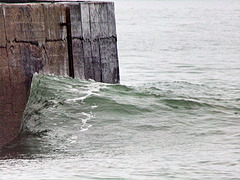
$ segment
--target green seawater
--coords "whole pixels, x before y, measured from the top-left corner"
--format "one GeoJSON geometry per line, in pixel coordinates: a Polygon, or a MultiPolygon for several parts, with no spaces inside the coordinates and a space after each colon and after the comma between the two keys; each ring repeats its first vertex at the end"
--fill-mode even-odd
{"type": "Polygon", "coordinates": [[[238,0],[204,1],[178,1],[174,0],[152,1],[116,1],[116,12],[121,79],[121,83],[115,85],[61,77],[51,76],[34,75],[29,101],[24,116],[21,135],[14,142],[0,150],[0,180],[17,179],[27,180],[34,179],[51,179],[57,180],[64,179],[157,179],[200,179],[240,179],[240,45],[240,4],[238,0]]]}
{"type": "Polygon", "coordinates": [[[1,170],[3,177],[11,176],[10,171],[14,171],[14,176],[19,173],[30,178],[49,179],[65,179],[69,177],[76,179],[120,178],[125,179],[157,179],[161,177],[167,178],[176,177],[182,179],[190,179],[196,176],[200,179],[220,177],[226,179],[239,176],[239,126],[240,98],[234,98],[236,94],[225,95],[228,89],[219,89],[201,84],[193,84],[185,82],[169,82],[149,83],[139,86],[112,85],[88,81],[82,81],[68,78],[36,75],[33,81],[29,103],[25,114],[22,135],[14,142],[2,151],[0,165],[6,168],[1,170]]]}

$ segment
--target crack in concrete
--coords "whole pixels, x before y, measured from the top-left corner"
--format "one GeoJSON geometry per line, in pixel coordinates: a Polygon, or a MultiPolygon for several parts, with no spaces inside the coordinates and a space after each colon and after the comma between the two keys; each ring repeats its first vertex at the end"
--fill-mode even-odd
{"type": "Polygon", "coordinates": [[[20,43],[33,45],[38,47],[39,46],[39,42],[37,41],[28,41],[20,40],[16,40],[16,37],[14,40],[10,42],[9,40],[8,42],[9,44],[16,43],[16,44],[20,43]]]}
{"type": "Polygon", "coordinates": [[[45,55],[46,53],[47,61],[49,61],[49,58],[45,45],[42,45],[42,47],[44,51],[45,55]]]}
{"type": "Polygon", "coordinates": [[[51,39],[53,40],[48,39],[44,42],[63,42],[67,40],[68,39],[51,39]]]}
{"type": "Polygon", "coordinates": [[[102,60],[101,53],[100,40],[98,41],[99,55],[99,61],[101,69],[100,81],[103,82],[103,78],[102,67],[102,60]]]}
{"type": "Polygon", "coordinates": [[[115,39],[117,42],[117,37],[115,36],[109,36],[107,37],[101,37],[93,39],[86,38],[82,37],[74,37],[71,39],[76,40],[81,40],[85,42],[97,41],[102,40],[111,39],[115,39]]]}
{"type": "MultiPolygon", "coordinates": [[[[12,41],[8,41],[7,39],[7,43],[9,44],[13,44],[16,43],[16,44],[20,43],[33,45],[39,47],[40,47],[48,42],[63,42],[67,40],[63,39],[49,40],[45,40],[45,42],[36,41],[32,41],[18,40],[16,38],[12,41]]],[[[4,46],[3,48],[5,48],[4,46]]]]}

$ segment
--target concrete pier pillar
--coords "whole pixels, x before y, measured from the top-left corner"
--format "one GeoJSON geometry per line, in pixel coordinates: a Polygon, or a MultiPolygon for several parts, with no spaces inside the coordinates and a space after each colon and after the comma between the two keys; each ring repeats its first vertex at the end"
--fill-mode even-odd
{"type": "Polygon", "coordinates": [[[27,104],[32,78],[34,73],[46,75],[51,75],[69,76],[82,79],[92,79],[96,81],[108,83],[119,83],[119,67],[117,51],[117,44],[116,27],[114,11],[114,4],[111,2],[60,2],[50,3],[46,2],[30,3],[2,3],[0,2],[0,147],[15,138],[19,132],[23,113],[27,104]]]}

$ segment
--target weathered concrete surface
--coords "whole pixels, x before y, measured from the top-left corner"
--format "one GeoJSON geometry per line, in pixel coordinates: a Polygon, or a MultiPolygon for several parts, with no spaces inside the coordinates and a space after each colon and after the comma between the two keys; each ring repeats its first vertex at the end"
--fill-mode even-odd
{"type": "Polygon", "coordinates": [[[112,2],[107,3],[97,2],[92,3],[86,2],[81,3],[71,3],[70,7],[72,12],[71,17],[72,29],[74,62],[77,66],[76,65],[74,69],[75,77],[79,78],[92,79],[102,82],[111,83],[119,83],[119,68],[117,52],[117,41],[116,28],[114,6],[112,2]],[[82,53],[75,53],[80,52],[82,53]]]}
{"type": "Polygon", "coordinates": [[[38,3],[12,4],[0,3],[0,147],[15,138],[19,133],[21,124],[22,116],[28,100],[32,78],[35,72],[47,75],[51,74],[55,75],[66,76],[70,75],[69,64],[71,58],[73,61],[73,73],[76,78],[85,79],[92,79],[96,81],[110,83],[119,83],[119,70],[117,52],[117,45],[116,30],[114,10],[114,4],[110,2],[74,2],[72,3],[38,3]],[[67,21],[67,8],[70,9],[70,17],[71,25],[67,21]],[[71,28],[71,32],[66,32],[69,25],[71,28]],[[70,52],[68,48],[72,48],[70,52]],[[68,38],[71,34],[71,39],[68,38]]]}

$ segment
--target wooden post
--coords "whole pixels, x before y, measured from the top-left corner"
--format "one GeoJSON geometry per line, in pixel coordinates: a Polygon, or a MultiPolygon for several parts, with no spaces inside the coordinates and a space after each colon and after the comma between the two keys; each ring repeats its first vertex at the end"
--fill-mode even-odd
{"type": "MultiPolygon", "coordinates": [[[[1,3],[6,1],[0,0],[0,147],[15,138],[19,133],[21,124],[22,116],[28,100],[32,78],[34,73],[46,75],[50,74],[64,76],[68,76],[83,79],[92,79],[96,81],[108,83],[119,83],[119,69],[117,51],[117,45],[116,28],[114,10],[114,4],[111,2],[70,2],[46,3],[48,1],[35,3],[1,3]]],[[[26,0],[20,0],[22,2],[26,0]]]]}

